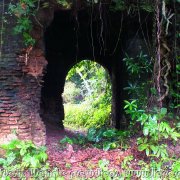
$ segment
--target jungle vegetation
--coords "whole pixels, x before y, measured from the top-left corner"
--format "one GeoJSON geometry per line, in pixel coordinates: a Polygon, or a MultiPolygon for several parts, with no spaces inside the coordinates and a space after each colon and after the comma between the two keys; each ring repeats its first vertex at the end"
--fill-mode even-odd
{"type": "MultiPolygon", "coordinates": [[[[128,125],[126,130],[117,130],[109,126],[111,117],[111,81],[107,71],[98,64],[90,60],[84,60],[77,64],[69,71],[63,96],[65,105],[65,118],[64,122],[67,127],[86,128],[87,132],[86,136],[79,136],[73,139],[66,137],[61,141],[61,144],[67,143],[84,145],[90,143],[98,148],[102,148],[106,151],[117,148],[125,150],[129,147],[128,143],[132,137],[136,137],[136,143],[139,151],[145,154],[145,160],[137,162],[143,171],[152,168],[164,170],[168,169],[169,175],[165,178],[170,179],[180,179],[177,175],[180,170],[180,160],[178,154],[171,154],[168,147],[172,145],[179,147],[180,129],[180,96],[179,92],[180,86],[179,78],[180,72],[180,48],[179,44],[180,32],[180,17],[179,10],[180,0],[158,0],[150,1],[146,0],[136,1],[112,0],[110,7],[114,11],[137,12],[141,10],[154,13],[154,43],[152,47],[152,57],[150,58],[142,51],[135,57],[131,57],[127,54],[123,60],[130,77],[128,86],[123,89],[129,94],[129,99],[124,99],[124,116],[128,125]],[[144,72],[150,74],[149,79],[143,79],[144,72]]],[[[5,157],[0,159],[0,163],[2,167],[9,170],[14,168],[18,169],[37,168],[41,167],[48,168],[46,163],[47,157],[43,148],[39,149],[31,143],[24,143],[20,141],[15,141],[3,147],[7,152],[5,157]],[[18,165],[14,166],[15,162],[18,165]]],[[[16,16],[17,22],[13,32],[16,34],[22,34],[25,47],[35,46],[37,40],[30,36],[33,26],[31,19],[35,18],[40,4],[45,8],[50,5],[51,1],[29,0],[19,0],[10,3],[8,13],[12,16],[16,16]]],[[[71,8],[73,5],[73,1],[59,0],[55,1],[64,8],[71,8]]],[[[124,169],[128,169],[133,157],[127,157],[121,165],[124,169]]],[[[108,171],[108,162],[103,160],[98,163],[103,172],[108,171]]],[[[86,0],[85,4],[90,6],[99,4],[103,1],[95,0],[86,0]]],[[[111,179],[105,172],[99,179],[111,179]]],[[[2,22],[1,31],[1,40],[2,39],[4,31],[2,22]]],[[[155,178],[160,178],[158,173],[155,178]]],[[[1,49],[4,43],[1,41],[1,49]]],[[[6,20],[3,16],[4,24],[6,20]]]]}

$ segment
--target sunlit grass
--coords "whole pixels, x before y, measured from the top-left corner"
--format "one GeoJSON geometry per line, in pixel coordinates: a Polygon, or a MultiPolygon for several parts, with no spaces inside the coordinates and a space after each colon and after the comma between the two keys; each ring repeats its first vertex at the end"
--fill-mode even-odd
{"type": "Polygon", "coordinates": [[[64,105],[65,111],[65,113],[64,126],[73,129],[81,129],[86,130],[91,127],[99,127],[103,125],[109,120],[109,116],[111,109],[110,105],[106,106],[101,106],[100,108],[96,108],[89,102],[86,101],[80,104],[71,104],[69,103],[64,105]]]}

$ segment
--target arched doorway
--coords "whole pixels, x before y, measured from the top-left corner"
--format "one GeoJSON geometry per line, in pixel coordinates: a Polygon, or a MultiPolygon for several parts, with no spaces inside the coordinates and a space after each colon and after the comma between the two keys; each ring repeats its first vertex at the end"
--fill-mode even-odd
{"type": "MultiPolygon", "coordinates": [[[[52,22],[46,30],[44,36],[45,42],[45,46],[46,58],[48,62],[45,73],[43,86],[41,92],[41,116],[44,121],[48,121],[57,125],[63,128],[63,123],[58,123],[64,119],[64,112],[62,94],[63,93],[66,76],[69,70],[78,62],[83,59],[90,59],[95,61],[103,66],[109,73],[111,79],[112,85],[112,126],[117,128],[121,128],[121,122],[123,110],[123,106],[124,94],[123,88],[125,87],[126,77],[127,77],[122,60],[124,55],[119,45],[116,49],[116,52],[114,52],[114,45],[118,39],[110,37],[106,33],[104,36],[104,46],[102,46],[102,42],[97,38],[91,38],[96,36],[100,33],[99,24],[95,22],[98,20],[94,17],[93,26],[93,32],[91,29],[91,24],[89,24],[90,14],[86,11],[80,11],[78,21],[79,25],[77,28],[77,23],[73,16],[72,17],[72,12],[67,10],[68,11],[58,11],[54,13],[54,18],[52,22]]],[[[111,26],[108,27],[112,34],[114,33],[118,36],[118,31],[116,31],[114,23],[114,28],[111,26]]],[[[113,15],[111,18],[113,19],[113,15]]]]}
{"type": "Polygon", "coordinates": [[[93,61],[89,60],[83,60],[73,66],[69,71],[66,77],[66,80],[64,88],[63,97],[64,107],[65,111],[64,126],[73,129],[87,129],[91,127],[100,127],[106,124],[110,124],[110,119],[112,99],[111,81],[110,79],[109,72],[99,64],[93,61]]]}

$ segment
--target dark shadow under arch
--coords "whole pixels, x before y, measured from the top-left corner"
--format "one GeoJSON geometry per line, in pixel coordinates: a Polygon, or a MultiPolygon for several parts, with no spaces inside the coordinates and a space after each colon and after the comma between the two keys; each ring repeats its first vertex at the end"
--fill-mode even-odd
{"type": "MultiPolygon", "coordinates": [[[[46,30],[44,35],[46,59],[47,59],[48,63],[44,77],[44,81],[41,93],[41,116],[44,121],[48,121],[57,125],[63,127],[62,121],[64,118],[64,112],[63,103],[61,95],[63,93],[66,76],[68,72],[73,66],[74,64],[78,63],[80,59],[91,59],[98,63],[108,70],[112,84],[112,125],[118,129],[123,128],[122,120],[123,110],[123,100],[126,99],[126,95],[123,89],[126,85],[128,80],[128,75],[122,60],[125,55],[125,52],[130,53],[133,55],[141,49],[145,44],[142,36],[142,32],[139,31],[140,27],[138,19],[138,16],[128,17],[130,19],[124,18],[122,24],[118,21],[122,18],[122,13],[115,13],[111,12],[105,13],[103,19],[101,19],[98,13],[91,15],[88,10],[82,10],[77,12],[78,19],[73,15],[73,11],[69,10],[61,10],[54,13],[54,18],[51,24],[46,30]],[[121,34],[119,36],[120,28],[122,28],[121,34]],[[104,25],[102,32],[102,20],[104,25]],[[133,44],[131,40],[133,40],[133,44]]],[[[149,33],[147,24],[141,24],[141,28],[145,28],[143,33],[149,33]]]]}

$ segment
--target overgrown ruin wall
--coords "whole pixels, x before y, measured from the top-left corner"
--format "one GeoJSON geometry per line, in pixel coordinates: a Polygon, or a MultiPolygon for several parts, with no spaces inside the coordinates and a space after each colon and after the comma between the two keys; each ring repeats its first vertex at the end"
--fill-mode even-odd
{"type": "MultiPolygon", "coordinates": [[[[7,16],[7,23],[4,23],[5,31],[3,34],[3,45],[1,50],[0,65],[0,143],[7,140],[11,136],[7,136],[15,132],[20,139],[30,139],[38,145],[42,145],[46,143],[46,131],[43,120],[51,120],[57,122],[58,120],[62,122],[64,114],[61,94],[63,93],[65,78],[68,71],[72,66],[80,60],[87,59],[95,60],[106,68],[109,72],[112,82],[112,92],[113,96],[112,105],[112,125],[117,128],[122,128],[122,118],[124,94],[123,89],[127,82],[127,77],[122,60],[126,51],[133,55],[137,55],[137,52],[142,49],[144,43],[142,35],[139,30],[139,26],[137,17],[123,20],[124,24],[120,23],[122,15],[117,13],[110,15],[111,21],[107,22],[105,14],[103,21],[107,25],[103,27],[103,33],[101,34],[102,18],[97,20],[95,15],[92,23],[94,28],[89,25],[91,15],[87,13],[89,11],[80,11],[78,16],[79,18],[77,23],[76,18],[71,10],[66,11],[62,10],[57,11],[51,8],[39,11],[38,18],[45,28],[40,28],[36,22],[34,22],[34,27],[31,34],[36,38],[37,42],[36,46],[32,50],[31,48],[23,49],[23,45],[19,36],[12,35],[12,28],[14,25],[14,18],[7,16]],[[45,104],[40,109],[40,105],[45,98],[45,104]],[[92,43],[92,34],[93,33],[94,40],[92,43]],[[121,31],[122,35],[118,36],[121,31]],[[97,26],[98,22],[101,25],[97,26]]],[[[3,15],[1,7],[1,13],[3,15]]]]}
{"type": "MultiPolygon", "coordinates": [[[[43,57],[37,56],[33,58],[33,54],[31,57],[36,62],[29,64],[30,60],[25,62],[23,57],[21,58],[17,55],[22,49],[21,38],[12,34],[12,28],[14,25],[14,18],[7,16],[6,19],[7,23],[3,22],[4,30],[2,36],[2,40],[3,42],[1,51],[0,64],[0,143],[6,142],[11,137],[9,134],[17,133],[18,138],[23,139],[29,139],[34,141],[38,145],[45,144],[45,127],[39,115],[39,110],[40,102],[39,104],[41,86],[37,83],[41,81],[41,76],[38,76],[37,79],[30,74],[33,73],[32,67],[35,67],[37,61],[43,57]]],[[[2,14],[2,4],[0,4],[1,10],[0,14],[2,14]]],[[[6,5],[4,13],[8,10],[6,5]]]]}

